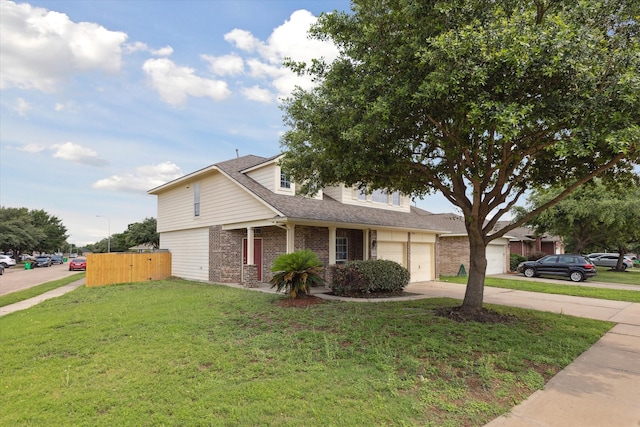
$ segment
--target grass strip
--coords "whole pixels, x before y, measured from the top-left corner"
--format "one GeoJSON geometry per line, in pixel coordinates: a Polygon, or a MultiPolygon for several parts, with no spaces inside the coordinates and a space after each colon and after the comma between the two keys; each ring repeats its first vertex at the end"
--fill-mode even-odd
{"type": "Polygon", "coordinates": [[[460,302],[450,299],[429,299],[395,302],[359,303],[328,301],[304,308],[279,306],[282,296],[181,280],[167,280],[143,283],[90,288],[83,287],[29,309],[0,317],[0,376],[3,380],[0,396],[0,426],[43,425],[138,426],[142,425],[237,426],[481,426],[525,399],[600,338],[611,327],[612,323],[508,307],[490,306],[512,320],[505,324],[459,323],[433,314],[439,307],[454,307],[460,302]]]}
{"type": "Polygon", "coordinates": [[[46,292],[60,287],[76,281],[84,277],[86,273],[82,272],[56,280],[48,282],[20,291],[13,292],[2,296],[0,296],[0,307],[2,307],[21,301],[40,295],[46,292]]]}
{"type": "MultiPolygon", "coordinates": [[[[509,279],[490,277],[485,277],[485,286],[534,292],[563,295],[584,297],[636,303],[640,302],[640,287],[637,291],[590,287],[586,286],[572,284],[568,281],[567,284],[557,283],[549,283],[516,279],[509,279]]],[[[466,284],[468,277],[447,276],[441,276],[439,280],[455,283],[466,284]]]]}

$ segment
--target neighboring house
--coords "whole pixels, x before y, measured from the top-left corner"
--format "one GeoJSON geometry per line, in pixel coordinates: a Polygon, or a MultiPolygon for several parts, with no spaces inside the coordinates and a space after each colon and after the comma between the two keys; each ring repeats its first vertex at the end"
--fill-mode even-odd
{"type": "MultiPolygon", "coordinates": [[[[542,253],[550,255],[564,253],[564,245],[562,239],[558,236],[545,234],[541,235],[536,235],[535,231],[528,227],[519,227],[508,232],[510,239],[510,253],[528,257],[533,254],[538,254],[542,253]]],[[[496,227],[499,230],[509,224],[509,221],[499,221],[496,227]]]]}
{"type": "Polygon", "coordinates": [[[128,248],[129,251],[134,252],[140,253],[149,252],[154,252],[155,248],[153,245],[144,243],[146,244],[142,244],[132,247],[128,248]]]}
{"type": "MultiPolygon", "coordinates": [[[[427,213],[430,220],[437,228],[450,231],[440,235],[437,242],[436,253],[436,268],[440,275],[455,275],[461,270],[460,266],[464,264],[464,270],[468,275],[470,254],[469,241],[463,217],[452,213],[434,214],[427,213]]],[[[486,275],[506,273],[509,269],[509,237],[505,236],[494,240],[489,243],[486,249],[487,266],[486,275]]]]}
{"type": "MultiPolygon", "coordinates": [[[[368,196],[355,189],[342,186],[325,188],[313,197],[296,196],[295,184],[282,174],[277,162],[280,156],[266,158],[250,155],[215,164],[150,190],[149,194],[158,196],[157,230],[160,235],[160,247],[172,252],[172,275],[188,279],[224,283],[241,283],[251,286],[258,282],[267,282],[272,276],[270,268],[276,257],[282,254],[308,248],[316,252],[327,269],[327,279],[331,266],[352,260],[373,259],[390,259],[398,262],[410,271],[412,282],[435,280],[437,276],[437,241],[444,239],[449,230],[433,223],[431,213],[411,206],[409,197],[397,193],[389,194],[377,190],[368,196]]],[[[455,255],[456,263],[468,263],[468,240],[467,253],[455,255]]]]}

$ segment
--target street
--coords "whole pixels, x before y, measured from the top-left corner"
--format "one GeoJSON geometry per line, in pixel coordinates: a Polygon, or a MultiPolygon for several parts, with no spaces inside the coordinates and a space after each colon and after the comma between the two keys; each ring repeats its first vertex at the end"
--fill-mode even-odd
{"type": "Polygon", "coordinates": [[[69,271],[69,262],[66,263],[53,265],[50,267],[42,267],[29,270],[25,270],[23,266],[16,266],[9,268],[5,268],[4,274],[0,276],[0,295],[3,295],[35,286],[44,283],[72,275],[81,271],[69,271]]]}

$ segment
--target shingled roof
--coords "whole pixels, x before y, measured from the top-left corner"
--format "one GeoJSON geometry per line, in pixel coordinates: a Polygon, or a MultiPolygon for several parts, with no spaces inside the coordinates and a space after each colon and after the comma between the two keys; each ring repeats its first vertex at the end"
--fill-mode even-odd
{"type": "Polygon", "coordinates": [[[271,161],[278,157],[265,158],[251,155],[241,157],[221,162],[213,165],[219,169],[239,184],[279,212],[278,217],[294,220],[304,220],[377,226],[432,231],[440,233],[450,232],[452,229],[435,224],[432,220],[428,212],[412,206],[410,212],[401,212],[375,208],[344,204],[324,194],[322,200],[305,197],[298,195],[294,196],[284,195],[274,193],[246,175],[243,171],[271,161]]]}

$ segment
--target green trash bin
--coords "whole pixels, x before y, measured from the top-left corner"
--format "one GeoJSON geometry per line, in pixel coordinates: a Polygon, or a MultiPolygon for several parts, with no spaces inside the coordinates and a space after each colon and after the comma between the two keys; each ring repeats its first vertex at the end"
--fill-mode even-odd
{"type": "Polygon", "coordinates": [[[69,260],[68,259],[67,257],[63,257],[63,263],[65,263],[69,260]]]}
{"type": "Polygon", "coordinates": [[[29,262],[25,262],[24,267],[25,265],[25,270],[30,270],[31,268],[31,263],[29,262]]]}

